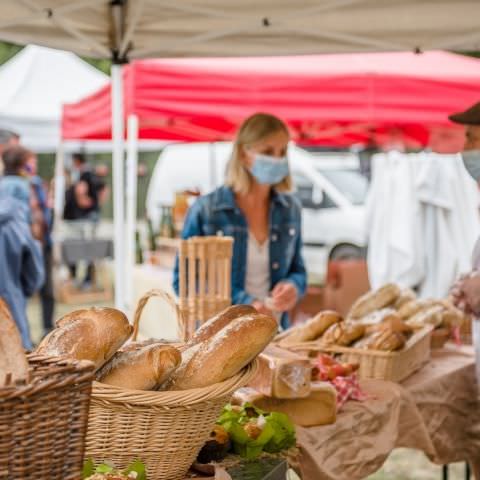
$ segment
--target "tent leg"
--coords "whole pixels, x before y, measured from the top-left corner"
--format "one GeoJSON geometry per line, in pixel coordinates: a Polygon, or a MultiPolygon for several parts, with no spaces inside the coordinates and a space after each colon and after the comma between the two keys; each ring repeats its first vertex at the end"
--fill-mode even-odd
{"type": "Polygon", "coordinates": [[[124,248],[124,155],[124,127],[122,65],[112,64],[111,70],[112,84],[111,94],[112,108],[112,134],[113,154],[112,159],[113,181],[113,205],[114,227],[114,274],[115,306],[117,309],[124,310],[125,291],[124,248]]]}
{"type": "Polygon", "coordinates": [[[127,150],[127,164],[126,195],[126,238],[125,253],[126,275],[125,296],[127,309],[133,313],[133,272],[135,261],[135,240],[136,222],[137,200],[137,177],[138,155],[138,117],[135,115],[129,115],[127,122],[127,133],[128,137],[127,150]]]}
{"type": "Polygon", "coordinates": [[[54,235],[55,241],[53,245],[53,257],[56,264],[61,263],[61,254],[60,235],[59,235],[63,213],[65,193],[65,179],[64,156],[64,146],[61,141],[57,149],[55,161],[54,180],[54,235]]]}

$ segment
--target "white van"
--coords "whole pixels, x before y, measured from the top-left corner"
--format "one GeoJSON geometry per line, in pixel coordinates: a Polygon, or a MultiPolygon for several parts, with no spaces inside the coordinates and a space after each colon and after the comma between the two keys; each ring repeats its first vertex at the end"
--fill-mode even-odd
{"type": "MultiPolygon", "coordinates": [[[[312,154],[292,144],[289,148],[288,156],[297,194],[302,202],[304,254],[307,269],[314,282],[323,281],[328,259],[350,258],[363,256],[366,245],[366,234],[364,226],[365,214],[364,202],[368,186],[366,179],[359,173],[359,160],[356,155],[348,153],[330,153],[312,154]]],[[[175,192],[185,190],[197,190],[204,194],[223,184],[225,168],[231,152],[231,143],[218,143],[171,144],[163,150],[155,167],[148,189],[146,205],[147,211],[155,226],[160,223],[161,205],[172,205],[175,192]]]]}

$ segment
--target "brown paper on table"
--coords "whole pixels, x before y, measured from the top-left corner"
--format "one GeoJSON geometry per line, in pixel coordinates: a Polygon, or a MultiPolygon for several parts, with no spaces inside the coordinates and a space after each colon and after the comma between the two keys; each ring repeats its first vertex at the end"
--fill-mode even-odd
{"type": "Polygon", "coordinates": [[[480,478],[480,406],[478,402],[473,355],[471,350],[464,348],[441,350],[432,354],[432,361],[420,371],[401,385],[374,380],[362,381],[362,386],[367,394],[373,395],[375,399],[362,402],[347,402],[335,425],[309,428],[297,427],[297,437],[301,452],[298,461],[301,467],[303,480],[358,480],[366,477],[379,469],[394,448],[405,447],[424,451],[431,461],[441,465],[454,462],[469,461],[476,478],[480,478]]]}

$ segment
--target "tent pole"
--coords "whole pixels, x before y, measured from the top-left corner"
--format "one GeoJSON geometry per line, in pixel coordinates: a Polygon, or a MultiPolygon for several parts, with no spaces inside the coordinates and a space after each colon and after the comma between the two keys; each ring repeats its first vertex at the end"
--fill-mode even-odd
{"type": "Polygon", "coordinates": [[[124,124],[123,95],[122,66],[118,64],[112,64],[111,69],[112,85],[111,89],[112,113],[112,134],[113,154],[112,159],[113,181],[113,205],[114,227],[114,278],[115,300],[115,307],[120,310],[124,310],[125,279],[124,258],[124,165],[124,124]]]}
{"type": "Polygon", "coordinates": [[[61,257],[59,235],[63,213],[65,193],[65,174],[64,161],[65,157],[64,144],[60,141],[56,152],[54,174],[54,232],[55,240],[53,250],[53,258],[58,265],[61,261],[61,257]]]}
{"type": "Polygon", "coordinates": [[[127,175],[126,182],[126,243],[125,247],[126,281],[125,297],[127,309],[133,313],[133,271],[135,263],[135,237],[136,225],[137,195],[137,177],[138,155],[138,117],[135,115],[129,115],[127,122],[127,167],[126,171],[127,175]]]}

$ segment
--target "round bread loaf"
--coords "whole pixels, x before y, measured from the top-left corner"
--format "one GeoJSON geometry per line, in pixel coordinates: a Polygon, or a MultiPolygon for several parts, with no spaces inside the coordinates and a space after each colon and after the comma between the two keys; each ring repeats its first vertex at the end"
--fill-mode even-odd
{"type": "Polygon", "coordinates": [[[121,311],[111,308],[90,308],[75,311],[63,317],[57,321],[57,327],[41,341],[36,350],[37,354],[66,357],[79,360],[89,360],[93,362],[97,370],[105,364],[126,341],[130,336],[133,329],[127,318],[121,311]]]}

